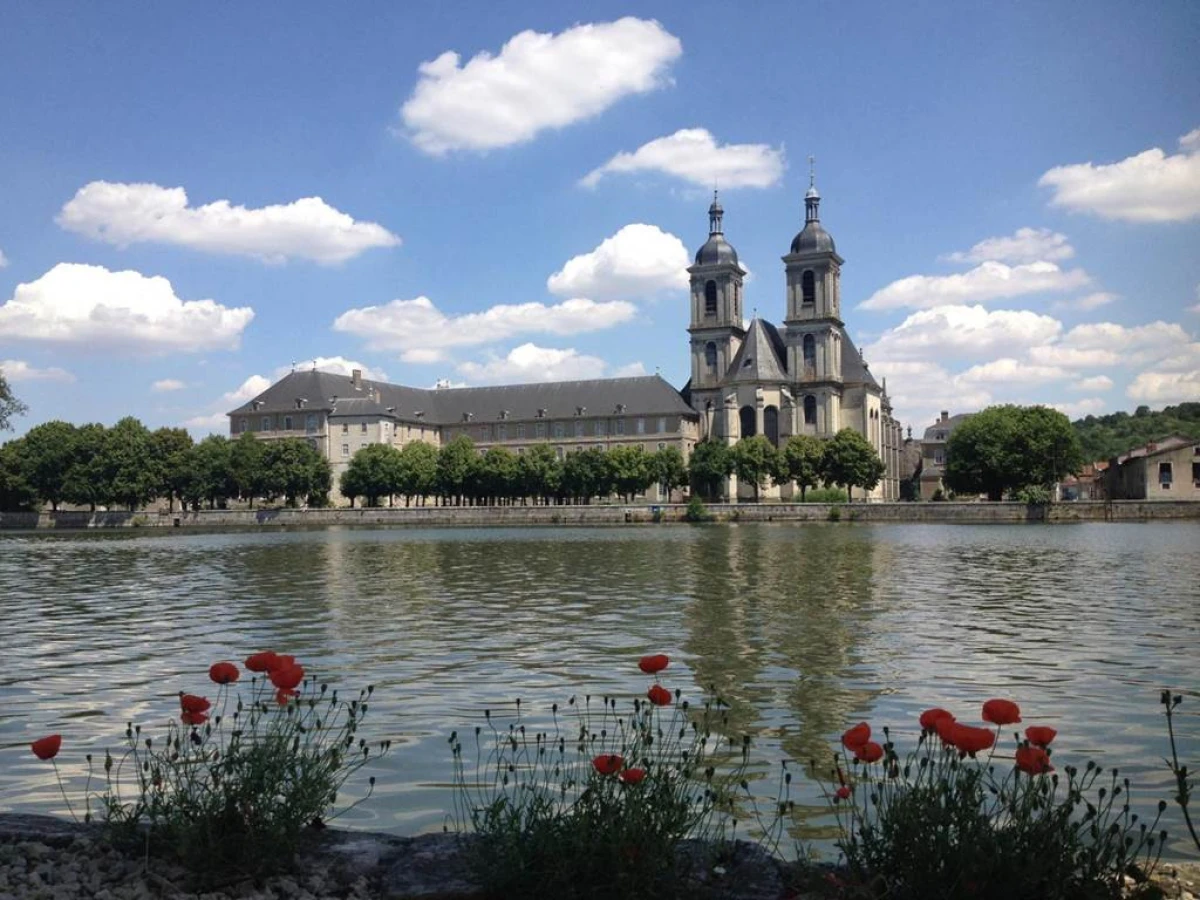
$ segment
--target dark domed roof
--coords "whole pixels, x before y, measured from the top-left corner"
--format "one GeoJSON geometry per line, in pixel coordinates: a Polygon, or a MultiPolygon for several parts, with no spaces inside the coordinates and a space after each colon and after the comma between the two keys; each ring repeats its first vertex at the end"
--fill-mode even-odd
{"type": "Polygon", "coordinates": [[[738,264],[738,256],[734,247],[724,239],[723,233],[710,234],[708,241],[696,252],[695,263],[699,265],[705,265],[725,263],[738,264]]]}
{"type": "Polygon", "coordinates": [[[805,227],[794,238],[791,245],[791,253],[826,252],[836,252],[833,238],[821,225],[819,221],[813,220],[806,223],[805,227]]]}

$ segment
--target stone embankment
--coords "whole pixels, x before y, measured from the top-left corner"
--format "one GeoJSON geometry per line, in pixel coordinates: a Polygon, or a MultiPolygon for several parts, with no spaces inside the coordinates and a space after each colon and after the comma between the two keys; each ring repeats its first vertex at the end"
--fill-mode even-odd
{"type": "MultiPolygon", "coordinates": [[[[676,523],[685,521],[685,505],[594,505],[473,507],[459,506],[305,509],[284,508],[186,511],[99,512],[75,511],[15,513],[0,511],[0,529],[174,528],[224,529],[229,528],[359,526],[458,527],[497,527],[570,525],[589,526],[637,523],[676,523]]],[[[1103,502],[1078,501],[1039,505],[1017,503],[951,502],[821,504],[759,503],[709,505],[708,511],[717,522],[815,522],[999,524],[1012,523],[1129,522],[1168,520],[1200,520],[1200,501],[1125,501],[1103,502]]]]}

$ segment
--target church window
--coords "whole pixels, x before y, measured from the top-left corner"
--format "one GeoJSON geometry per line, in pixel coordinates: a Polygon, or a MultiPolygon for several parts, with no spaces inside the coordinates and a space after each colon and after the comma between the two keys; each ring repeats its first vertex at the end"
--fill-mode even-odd
{"type": "Polygon", "coordinates": [[[774,406],[767,406],[764,410],[764,434],[774,447],[779,445],[778,409],[774,406]]]}
{"type": "Polygon", "coordinates": [[[706,367],[710,370],[715,370],[717,366],[717,348],[715,342],[710,341],[705,344],[705,361],[706,367]]]}
{"type": "Polygon", "coordinates": [[[807,425],[815,425],[817,420],[817,405],[816,398],[812,395],[807,395],[804,399],[804,423],[807,425]]]}
{"type": "Polygon", "coordinates": [[[815,374],[816,364],[816,354],[815,339],[812,334],[806,334],[803,339],[802,346],[803,364],[807,374],[815,374]]]}
{"type": "Polygon", "coordinates": [[[805,304],[811,304],[815,302],[815,276],[813,270],[805,270],[802,275],[801,285],[802,293],[802,302],[805,304]]]}
{"type": "Polygon", "coordinates": [[[717,286],[715,281],[710,279],[705,283],[705,316],[715,316],[717,313],[717,286]]]}
{"type": "Polygon", "coordinates": [[[755,436],[756,432],[756,414],[754,408],[748,405],[742,407],[739,412],[741,431],[741,437],[744,438],[755,436]]]}

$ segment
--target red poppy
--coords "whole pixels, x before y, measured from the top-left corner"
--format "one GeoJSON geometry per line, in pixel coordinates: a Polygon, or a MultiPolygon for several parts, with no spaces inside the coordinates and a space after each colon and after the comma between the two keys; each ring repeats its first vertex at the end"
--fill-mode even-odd
{"type": "Polygon", "coordinates": [[[657,683],[648,690],[647,696],[652,703],[658,706],[665,706],[671,704],[672,700],[672,693],[657,683]]]}
{"type": "Polygon", "coordinates": [[[1021,722],[1020,711],[1018,705],[1012,701],[1001,699],[990,699],[983,704],[982,715],[983,720],[999,726],[1009,725],[1021,722]]]}
{"type": "Polygon", "coordinates": [[[953,732],[956,725],[956,720],[952,717],[944,717],[937,719],[934,723],[934,729],[945,746],[953,746],[953,732]]]}
{"type": "Polygon", "coordinates": [[[1033,744],[1044,748],[1048,746],[1056,736],[1057,733],[1055,729],[1047,726],[1031,726],[1026,729],[1026,738],[1033,744]]]}
{"type": "Polygon", "coordinates": [[[279,668],[285,668],[296,665],[295,656],[288,654],[275,654],[272,659],[269,671],[279,668]]]}
{"type": "Polygon", "coordinates": [[[972,755],[986,750],[992,747],[995,741],[995,734],[989,729],[955,723],[950,727],[950,743],[962,753],[972,755]]]}
{"type": "Polygon", "coordinates": [[[873,763],[878,761],[883,757],[884,753],[882,746],[875,742],[867,741],[853,748],[857,759],[866,763],[873,763]]]}
{"type": "Polygon", "coordinates": [[[954,721],[954,716],[945,709],[935,707],[928,709],[921,713],[919,720],[920,725],[924,731],[935,731],[939,720],[948,718],[950,721],[954,721]]]}
{"type": "Polygon", "coordinates": [[[196,726],[204,724],[209,718],[208,713],[201,711],[195,712],[185,709],[181,714],[181,720],[185,725],[192,726],[196,726]]]}
{"type": "Polygon", "coordinates": [[[592,762],[594,768],[600,775],[610,776],[618,773],[624,768],[624,760],[622,756],[615,754],[602,754],[595,757],[592,762]]]}
{"type": "Polygon", "coordinates": [[[667,668],[669,664],[669,657],[664,654],[643,656],[639,661],[639,667],[641,671],[647,674],[655,674],[667,668]]]}
{"type": "Polygon", "coordinates": [[[851,789],[847,786],[844,785],[839,787],[835,793],[835,800],[848,800],[851,796],[851,789]]]}
{"type": "Polygon", "coordinates": [[[189,694],[180,694],[180,701],[182,710],[189,713],[203,713],[210,709],[211,703],[207,698],[189,694]]]}
{"type": "Polygon", "coordinates": [[[240,672],[234,663],[223,661],[214,664],[210,667],[209,674],[210,679],[219,685],[226,685],[237,681],[240,676],[240,672]]]}
{"type": "Polygon", "coordinates": [[[1016,766],[1019,770],[1032,776],[1053,771],[1048,753],[1043,748],[1026,744],[1017,748],[1015,755],[1016,766]]]}
{"type": "Polygon", "coordinates": [[[281,689],[276,690],[276,701],[281,706],[286,706],[291,698],[298,696],[298,692],[292,689],[281,689]]]}
{"type": "Polygon", "coordinates": [[[302,666],[293,663],[287,666],[273,668],[269,673],[269,678],[276,688],[290,690],[296,688],[304,678],[304,670],[302,666]]]}
{"type": "Polygon", "coordinates": [[[62,739],[61,734],[54,734],[39,739],[33,742],[31,746],[32,751],[37,758],[44,761],[54,758],[58,753],[61,747],[62,739]]]}
{"type": "Polygon", "coordinates": [[[269,671],[274,665],[278,657],[273,651],[263,651],[249,656],[245,661],[245,665],[248,670],[259,673],[269,671]]]}
{"type": "Polygon", "coordinates": [[[862,722],[845,731],[842,738],[843,745],[850,750],[854,750],[868,741],[871,734],[870,726],[866,722],[862,722]]]}
{"type": "Polygon", "coordinates": [[[643,781],[646,776],[646,771],[641,768],[630,768],[621,772],[618,777],[621,782],[630,785],[635,785],[643,781]]]}

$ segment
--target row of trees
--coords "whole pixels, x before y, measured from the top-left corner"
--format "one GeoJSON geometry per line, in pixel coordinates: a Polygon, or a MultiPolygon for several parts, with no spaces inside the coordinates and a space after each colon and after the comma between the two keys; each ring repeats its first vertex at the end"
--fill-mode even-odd
{"type": "Polygon", "coordinates": [[[1144,405],[1138,406],[1133,413],[1121,412],[1098,416],[1090,415],[1071,423],[1081,442],[1085,459],[1091,461],[1108,460],[1135,448],[1177,433],[1193,438],[1200,438],[1200,402],[1185,402],[1156,412],[1144,405]]]}

